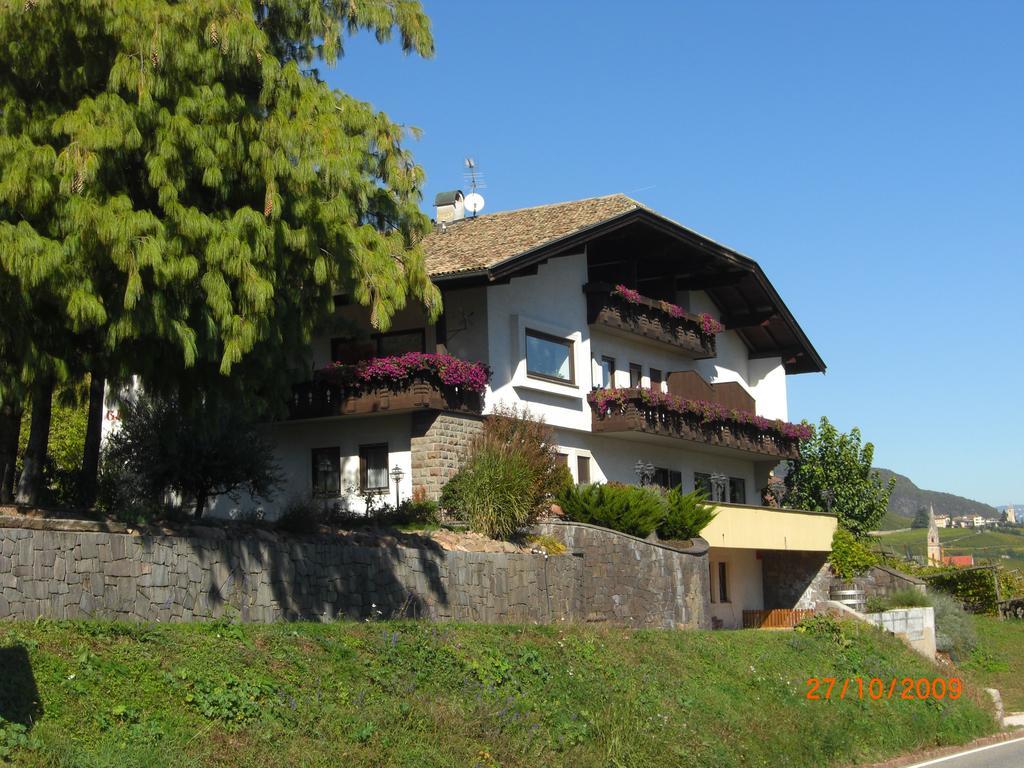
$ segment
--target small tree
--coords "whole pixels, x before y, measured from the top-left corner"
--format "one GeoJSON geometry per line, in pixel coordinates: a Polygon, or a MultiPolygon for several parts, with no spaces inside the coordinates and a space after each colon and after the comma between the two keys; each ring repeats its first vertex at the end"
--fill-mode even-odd
{"type": "Polygon", "coordinates": [[[105,463],[129,476],[143,498],[135,500],[142,503],[162,499],[167,492],[178,492],[183,503],[190,503],[195,518],[201,518],[211,496],[246,491],[254,497],[271,499],[281,481],[271,445],[242,411],[228,403],[205,400],[184,406],[175,398],[161,398],[143,395],[122,407],[120,428],[110,438],[104,458],[105,463]]]}
{"type": "Polygon", "coordinates": [[[928,508],[921,506],[918,509],[911,523],[911,528],[918,529],[927,528],[929,525],[929,515],[928,508]]]}
{"type": "Polygon", "coordinates": [[[872,469],[874,447],[871,442],[862,444],[861,432],[855,426],[849,434],[840,433],[824,416],[812,436],[801,443],[801,458],[792,463],[792,468],[786,478],[787,491],[786,502],[788,506],[814,511],[833,512],[837,514],[840,525],[857,536],[863,536],[876,527],[886,513],[890,496],[896,481],[891,478],[888,484],[883,483],[878,472],[872,469]]]}

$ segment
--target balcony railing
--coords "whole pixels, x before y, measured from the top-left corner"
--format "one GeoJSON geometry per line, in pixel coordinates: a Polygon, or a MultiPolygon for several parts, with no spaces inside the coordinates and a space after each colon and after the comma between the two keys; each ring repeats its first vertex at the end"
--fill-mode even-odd
{"type": "Polygon", "coordinates": [[[334,365],[316,372],[313,381],[294,386],[289,410],[292,419],[404,412],[425,409],[481,413],[483,409],[483,395],[490,373],[485,365],[463,361],[449,355],[410,354],[370,360],[356,365],[334,365]]]}
{"type": "Polygon", "coordinates": [[[747,412],[728,408],[716,402],[693,400],[643,389],[603,389],[592,392],[588,397],[592,410],[592,431],[603,433],[637,432],[663,436],[784,459],[799,459],[799,442],[809,434],[807,427],[762,418],[747,412]]]}
{"type": "Polygon", "coordinates": [[[623,295],[612,286],[599,283],[588,283],[582,287],[587,297],[588,324],[640,336],[648,340],[668,345],[694,359],[712,358],[716,356],[715,330],[708,330],[708,319],[684,311],[666,302],[661,302],[630,291],[628,297],[623,295]]]}

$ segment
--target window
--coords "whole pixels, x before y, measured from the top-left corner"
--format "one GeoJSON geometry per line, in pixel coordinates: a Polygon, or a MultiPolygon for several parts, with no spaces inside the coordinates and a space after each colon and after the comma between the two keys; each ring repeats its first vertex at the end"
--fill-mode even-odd
{"type": "Polygon", "coordinates": [[[714,579],[714,563],[710,561],[708,562],[709,576],[709,581],[710,603],[717,603],[714,579]]]}
{"type": "Polygon", "coordinates": [[[340,449],[337,447],[313,448],[311,456],[313,495],[329,497],[340,495],[341,486],[340,463],[340,449]]]}
{"type": "Polygon", "coordinates": [[[642,381],[642,366],[634,363],[629,363],[629,388],[637,388],[641,387],[642,381]]]}
{"type": "Polygon", "coordinates": [[[616,363],[614,358],[608,357],[602,357],[600,362],[601,368],[601,386],[604,388],[614,388],[615,384],[616,363]]]}
{"type": "Polygon", "coordinates": [[[555,455],[556,460],[559,465],[564,466],[568,469],[569,461],[569,455],[564,453],[558,452],[555,455]]]}
{"type": "Polygon", "coordinates": [[[378,356],[391,356],[404,354],[410,352],[425,352],[425,334],[422,328],[409,331],[400,331],[381,334],[376,337],[378,356]]]}
{"type": "Polygon", "coordinates": [[[724,603],[729,603],[727,577],[727,563],[723,562],[718,562],[718,594],[719,602],[724,603]]]}
{"type": "Polygon", "coordinates": [[[574,379],[573,343],[571,340],[527,329],[526,334],[526,348],[527,376],[572,384],[574,379]]]}
{"type": "Polygon", "coordinates": [[[591,482],[590,473],[590,457],[581,455],[577,455],[577,481],[581,484],[588,484],[591,482]]]}
{"type": "Polygon", "coordinates": [[[731,503],[746,504],[745,486],[745,482],[743,478],[737,478],[733,477],[729,479],[729,499],[731,503]]]}
{"type": "Polygon", "coordinates": [[[652,481],[653,484],[666,489],[671,489],[679,487],[682,483],[681,472],[676,471],[665,468],[657,467],[656,466],[652,481]]]}
{"type": "Polygon", "coordinates": [[[354,364],[375,357],[377,348],[375,339],[358,339],[350,337],[331,338],[331,361],[346,364],[354,364]]]}
{"type": "Polygon", "coordinates": [[[360,490],[387,490],[389,486],[389,474],[388,463],[389,457],[387,444],[361,445],[359,449],[360,469],[360,490]]]}
{"type": "Polygon", "coordinates": [[[654,391],[662,391],[662,382],[663,378],[662,371],[651,367],[649,371],[650,383],[650,389],[654,391]]]}

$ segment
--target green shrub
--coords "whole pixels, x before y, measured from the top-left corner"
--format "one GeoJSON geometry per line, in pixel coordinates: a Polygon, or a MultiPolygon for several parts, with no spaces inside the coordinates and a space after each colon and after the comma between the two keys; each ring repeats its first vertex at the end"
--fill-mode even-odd
{"type": "Polygon", "coordinates": [[[566,489],[558,499],[566,519],[573,521],[594,524],[643,538],[653,533],[666,518],[666,503],[660,494],[649,488],[612,483],[601,483],[566,489]]]}
{"type": "Polygon", "coordinates": [[[829,562],[836,575],[843,580],[853,578],[865,572],[868,568],[877,563],[877,556],[869,550],[867,545],[846,529],[839,527],[834,534],[829,562]]]}
{"type": "Polygon", "coordinates": [[[456,491],[450,501],[462,514],[472,530],[492,538],[508,538],[535,519],[537,486],[528,458],[514,450],[485,443],[479,447],[456,476],[456,491]]]}
{"type": "Polygon", "coordinates": [[[966,569],[949,568],[924,576],[929,586],[956,597],[961,604],[970,611],[978,613],[995,613],[997,609],[995,582],[995,575],[991,569],[966,569]]]}
{"type": "Polygon", "coordinates": [[[928,596],[935,613],[936,647],[938,651],[948,653],[954,661],[966,660],[977,644],[977,638],[971,616],[964,610],[962,604],[956,599],[940,591],[931,591],[928,596]]]}
{"type": "Polygon", "coordinates": [[[556,495],[571,484],[571,476],[559,460],[552,431],[543,421],[532,418],[529,411],[500,406],[485,420],[481,436],[472,445],[464,466],[442,489],[440,506],[469,523],[471,529],[492,537],[508,537],[531,523],[545,510],[556,495]]]}
{"type": "Polygon", "coordinates": [[[683,493],[680,487],[668,491],[664,496],[665,516],[657,528],[658,536],[663,539],[690,539],[696,536],[713,520],[717,513],[714,508],[706,503],[706,495],[701,491],[683,493]]]}

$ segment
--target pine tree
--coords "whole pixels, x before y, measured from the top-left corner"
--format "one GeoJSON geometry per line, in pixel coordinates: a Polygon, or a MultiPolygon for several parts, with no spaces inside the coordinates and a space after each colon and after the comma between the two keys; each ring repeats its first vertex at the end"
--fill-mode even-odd
{"type": "Polygon", "coordinates": [[[382,330],[411,297],[436,315],[441,305],[416,244],[430,223],[419,210],[423,173],[402,143],[409,132],[369,106],[327,86],[313,66],[318,59],[332,66],[343,53],[346,36],[366,29],[384,43],[396,32],[406,53],[433,54],[429,20],[414,0],[71,0],[0,0],[0,44],[5,60],[0,70],[0,298],[5,299],[0,330],[0,358],[10,364],[0,376],[0,400],[21,403],[30,388],[37,402],[68,376],[141,374],[148,386],[191,392],[228,386],[259,402],[278,399],[295,359],[340,292],[369,308],[372,320],[382,330]]]}

